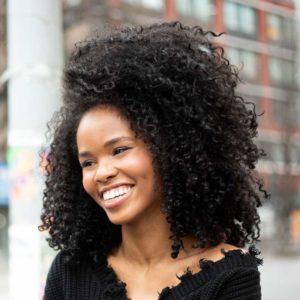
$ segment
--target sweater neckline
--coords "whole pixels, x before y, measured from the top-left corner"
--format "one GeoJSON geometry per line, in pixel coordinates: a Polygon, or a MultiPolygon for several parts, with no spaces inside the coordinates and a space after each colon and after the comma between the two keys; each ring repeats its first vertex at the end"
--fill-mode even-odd
{"type": "MultiPolygon", "coordinates": [[[[241,267],[252,267],[257,268],[257,266],[262,264],[262,259],[257,257],[260,253],[254,246],[250,246],[247,253],[242,251],[243,250],[238,249],[226,251],[221,248],[221,252],[224,256],[219,260],[215,261],[203,259],[200,259],[199,264],[199,271],[194,273],[188,268],[183,275],[176,277],[181,280],[177,285],[163,288],[160,292],[158,290],[158,300],[162,300],[171,295],[173,299],[181,299],[186,295],[190,293],[212,279],[223,271],[230,269],[241,267]]],[[[127,297],[126,283],[120,280],[114,270],[109,264],[107,258],[103,261],[103,264],[99,270],[98,274],[104,282],[104,293],[106,297],[110,299],[127,300],[132,300],[127,297]]]]}

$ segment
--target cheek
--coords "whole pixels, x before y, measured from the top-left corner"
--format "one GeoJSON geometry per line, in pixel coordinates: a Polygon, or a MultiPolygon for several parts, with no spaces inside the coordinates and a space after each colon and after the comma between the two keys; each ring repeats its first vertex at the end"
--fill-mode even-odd
{"type": "Polygon", "coordinates": [[[94,190],[93,186],[93,182],[92,177],[87,174],[83,174],[82,178],[82,182],[84,189],[90,196],[94,198],[95,191],[94,190]]]}
{"type": "Polygon", "coordinates": [[[128,156],[126,159],[124,166],[128,172],[129,173],[138,178],[145,179],[149,180],[150,176],[151,178],[153,173],[152,161],[151,161],[149,156],[145,153],[139,153],[136,155],[128,156]]]}

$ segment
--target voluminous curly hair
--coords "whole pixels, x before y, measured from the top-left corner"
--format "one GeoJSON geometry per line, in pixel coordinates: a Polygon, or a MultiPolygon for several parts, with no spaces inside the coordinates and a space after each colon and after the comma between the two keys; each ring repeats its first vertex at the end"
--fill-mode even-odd
{"type": "Polygon", "coordinates": [[[172,257],[176,258],[182,246],[182,237],[193,236],[199,241],[198,247],[212,246],[225,242],[242,247],[259,239],[259,216],[256,209],[261,205],[261,198],[268,196],[254,170],[256,162],[265,153],[254,144],[253,139],[257,134],[257,115],[235,91],[239,78],[237,69],[224,57],[222,48],[212,42],[218,35],[197,26],[191,27],[183,26],[179,21],[136,28],[129,28],[118,30],[104,37],[98,36],[78,44],[65,69],[64,78],[64,104],[49,124],[51,141],[46,170],[46,186],[44,193],[40,230],[49,230],[49,247],[64,250],[71,260],[77,261],[84,255],[99,261],[121,242],[120,226],[110,223],[105,213],[85,191],[82,184],[82,171],[77,157],[76,132],[80,120],[87,111],[95,106],[106,105],[117,107],[130,123],[133,131],[145,142],[154,158],[153,164],[162,181],[163,202],[161,208],[171,226],[172,257]]]}

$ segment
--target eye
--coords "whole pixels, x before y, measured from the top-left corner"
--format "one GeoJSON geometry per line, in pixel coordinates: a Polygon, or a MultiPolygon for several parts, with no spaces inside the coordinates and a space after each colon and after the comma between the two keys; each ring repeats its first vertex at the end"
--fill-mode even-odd
{"type": "Polygon", "coordinates": [[[84,168],[91,166],[93,163],[93,161],[89,160],[85,161],[84,160],[81,164],[81,167],[84,168]]]}
{"type": "Polygon", "coordinates": [[[116,155],[121,153],[125,151],[131,149],[128,147],[118,147],[120,148],[115,148],[113,151],[113,155],[116,155]]]}

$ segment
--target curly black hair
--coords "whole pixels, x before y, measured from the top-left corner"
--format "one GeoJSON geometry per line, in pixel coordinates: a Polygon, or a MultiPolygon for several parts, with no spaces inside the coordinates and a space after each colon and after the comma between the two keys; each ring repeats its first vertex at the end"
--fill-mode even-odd
{"type": "Polygon", "coordinates": [[[49,230],[49,245],[54,248],[64,250],[70,259],[78,261],[84,255],[99,261],[121,242],[120,226],[111,223],[105,213],[85,191],[82,184],[82,172],[78,159],[75,135],[80,120],[87,111],[95,106],[108,105],[118,108],[130,123],[137,136],[144,140],[154,158],[153,165],[162,180],[163,202],[160,207],[171,227],[172,257],[176,258],[182,246],[182,237],[193,236],[200,242],[195,247],[213,246],[225,242],[241,247],[258,240],[260,233],[259,226],[260,220],[257,210],[263,197],[268,196],[259,177],[254,170],[258,159],[265,154],[252,140],[257,134],[257,116],[254,106],[249,107],[243,98],[237,95],[235,90],[239,80],[238,70],[225,58],[223,49],[213,42],[219,36],[211,31],[206,31],[198,26],[192,27],[185,26],[179,22],[167,22],[148,26],[115,30],[106,36],[98,35],[77,45],[64,72],[64,104],[48,124],[51,141],[46,170],[46,187],[44,191],[40,230],[49,230]]]}

